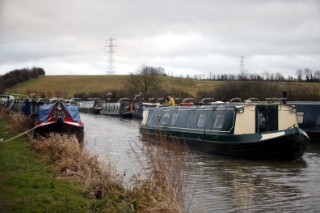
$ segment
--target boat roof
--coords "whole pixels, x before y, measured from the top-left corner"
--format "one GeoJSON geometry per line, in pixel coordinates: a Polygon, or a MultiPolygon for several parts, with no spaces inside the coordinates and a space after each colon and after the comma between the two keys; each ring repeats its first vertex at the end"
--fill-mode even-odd
{"type": "MultiPolygon", "coordinates": [[[[214,110],[212,109],[219,110],[233,110],[242,107],[262,105],[269,106],[282,105],[291,106],[287,104],[276,103],[260,102],[253,102],[249,103],[239,102],[227,103],[223,102],[221,103],[217,103],[206,105],[202,105],[184,106],[172,106],[162,107],[158,109],[167,110],[181,109],[190,110],[197,109],[210,110],[214,110]]],[[[152,108],[149,108],[149,110],[152,110],[152,108]]]]}
{"type": "Polygon", "coordinates": [[[39,106],[38,119],[38,121],[43,122],[47,120],[48,118],[48,117],[55,106],[56,105],[58,104],[62,104],[64,109],[69,113],[73,120],[73,121],[77,122],[81,122],[79,111],[77,105],[61,103],[53,103],[49,104],[44,104],[39,106]]]}
{"type": "Polygon", "coordinates": [[[320,105],[320,101],[288,101],[288,104],[297,105],[320,105]]]}

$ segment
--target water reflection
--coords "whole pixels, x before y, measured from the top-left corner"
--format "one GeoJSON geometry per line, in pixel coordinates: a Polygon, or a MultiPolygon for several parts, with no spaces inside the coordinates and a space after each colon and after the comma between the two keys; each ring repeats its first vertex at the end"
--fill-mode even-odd
{"type": "Polygon", "coordinates": [[[289,167],[285,165],[277,164],[272,165],[267,162],[259,162],[239,160],[204,156],[195,159],[195,161],[201,162],[196,177],[201,180],[201,185],[198,186],[197,194],[201,201],[205,209],[209,209],[213,207],[218,207],[219,210],[245,211],[243,212],[256,210],[262,211],[271,209],[269,205],[273,206],[277,202],[283,202],[278,199],[274,199],[279,195],[284,194],[297,194],[302,192],[294,186],[287,185],[286,181],[282,183],[281,178],[288,175],[296,176],[300,174],[303,169],[306,165],[305,161],[298,162],[292,166],[289,167]],[[202,194],[206,194],[203,198],[202,194]]]}
{"type": "Polygon", "coordinates": [[[198,179],[197,192],[193,200],[198,199],[197,201],[207,212],[211,209],[236,212],[262,212],[269,211],[273,212],[294,211],[310,211],[319,209],[319,204],[316,199],[320,195],[320,191],[315,180],[319,178],[319,150],[317,154],[307,153],[303,160],[292,162],[267,162],[239,160],[204,155],[197,153],[194,158],[194,164],[198,166],[196,171],[188,179],[198,179]]]}
{"type": "MultiPolygon", "coordinates": [[[[280,162],[240,160],[236,159],[213,156],[196,152],[191,152],[190,163],[191,170],[185,171],[184,176],[187,190],[186,199],[188,205],[188,201],[192,201],[189,208],[189,212],[293,212],[312,212],[317,211],[320,207],[319,199],[320,193],[320,187],[317,186],[320,179],[320,143],[312,143],[303,157],[303,159],[291,162],[280,162]]],[[[85,124],[85,133],[86,147],[91,151],[98,154],[103,160],[107,156],[116,163],[120,174],[126,174],[127,178],[141,169],[132,151],[132,148],[139,152],[139,148],[142,144],[139,139],[139,123],[134,120],[123,120],[115,117],[97,116],[81,114],[83,120],[85,124]]],[[[141,151],[141,158],[146,158],[141,151]]]]}

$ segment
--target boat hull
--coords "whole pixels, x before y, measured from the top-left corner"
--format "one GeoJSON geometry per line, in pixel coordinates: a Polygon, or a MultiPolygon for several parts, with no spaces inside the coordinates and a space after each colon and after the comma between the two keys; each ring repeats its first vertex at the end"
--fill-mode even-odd
{"type": "Polygon", "coordinates": [[[210,154],[224,156],[228,156],[236,158],[259,159],[267,159],[276,160],[280,159],[287,160],[294,160],[302,157],[310,140],[303,130],[295,128],[285,131],[281,134],[275,133],[270,133],[269,137],[264,134],[238,135],[204,135],[200,133],[177,132],[164,130],[157,130],[141,127],[140,130],[143,140],[148,140],[157,141],[161,140],[182,142],[187,144],[193,149],[210,154]],[[273,138],[272,134],[277,135],[273,138]]]}
{"type": "Polygon", "coordinates": [[[42,135],[40,136],[45,136],[52,132],[63,134],[66,134],[75,135],[80,143],[82,143],[84,139],[84,127],[76,124],[74,125],[69,124],[67,123],[61,122],[55,121],[57,122],[51,122],[36,126],[36,130],[35,128],[34,133],[35,136],[42,135]]]}
{"type": "Polygon", "coordinates": [[[139,112],[136,111],[132,112],[132,117],[135,119],[142,120],[143,117],[142,112],[139,112]]]}

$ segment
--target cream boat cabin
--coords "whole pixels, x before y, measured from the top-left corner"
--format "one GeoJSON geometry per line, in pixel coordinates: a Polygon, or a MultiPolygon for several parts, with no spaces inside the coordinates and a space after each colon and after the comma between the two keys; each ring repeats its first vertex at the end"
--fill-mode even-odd
{"type": "Polygon", "coordinates": [[[159,138],[164,136],[168,139],[172,139],[185,142],[193,148],[212,154],[245,158],[277,159],[281,158],[286,159],[295,159],[302,156],[309,142],[309,138],[305,132],[298,128],[298,121],[295,108],[293,106],[280,104],[256,103],[246,104],[222,104],[202,106],[182,107],[173,107],[151,108],[144,111],[143,118],[140,128],[140,132],[144,138],[159,138]]]}

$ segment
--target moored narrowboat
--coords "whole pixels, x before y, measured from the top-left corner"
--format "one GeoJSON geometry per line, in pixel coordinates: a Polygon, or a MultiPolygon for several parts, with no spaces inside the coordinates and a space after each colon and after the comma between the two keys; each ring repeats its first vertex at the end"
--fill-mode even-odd
{"type": "Polygon", "coordinates": [[[147,108],[152,107],[159,107],[160,104],[156,103],[149,103],[142,102],[134,104],[134,108],[132,113],[132,117],[136,119],[142,120],[143,115],[143,111],[147,108]]]}
{"type": "Polygon", "coordinates": [[[290,102],[289,103],[295,106],[297,110],[297,112],[299,127],[305,131],[306,131],[312,142],[320,142],[320,102],[312,101],[300,101],[292,102],[294,101],[290,102]]]}
{"type": "Polygon", "coordinates": [[[100,112],[102,108],[103,101],[99,98],[92,98],[92,99],[85,101],[80,101],[78,102],[79,110],[82,112],[92,114],[100,114],[100,112]]]}
{"type": "Polygon", "coordinates": [[[80,115],[77,106],[72,104],[58,103],[54,103],[50,104],[44,104],[39,106],[37,121],[36,120],[34,134],[37,135],[45,135],[51,132],[63,133],[72,134],[76,135],[80,143],[83,142],[84,132],[84,126],[80,119],[80,115]]]}
{"type": "Polygon", "coordinates": [[[165,138],[187,143],[192,148],[211,154],[240,158],[263,159],[282,159],[291,160],[299,158],[303,155],[310,140],[308,136],[302,129],[298,128],[298,122],[295,108],[293,106],[281,104],[255,103],[246,104],[244,103],[232,103],[226,104],[208,105],[204,106],[149,108],[145,110],[143,120],[140,126],[140,132],[144,140],[149,139],[154,139],[165,138]]]}
{"type": "Polygon", "coordinates": [[[103,103],[101,108],[100,113],[101,115],[105,115],[120,116],[124,118],[132,118],[132,112],[134,111],[134,107],[132,102],[131,102],[129,98],[122,98],[115,102],[111,102],[103,103]]]}

